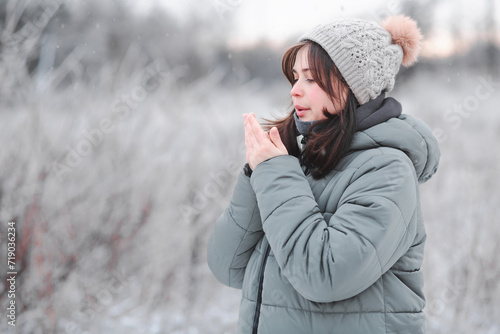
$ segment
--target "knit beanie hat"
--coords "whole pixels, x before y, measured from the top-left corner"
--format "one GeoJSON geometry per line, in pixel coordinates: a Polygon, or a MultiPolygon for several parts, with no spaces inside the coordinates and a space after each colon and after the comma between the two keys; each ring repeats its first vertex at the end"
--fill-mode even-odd
{"type": "Polygon", "coordinates": [[[388,92],[393,89],[396,75],[401,65],[408,67],[414,64],[418,57],[422,36],[416,22],[405,16],[400,15],[387,18],[381,25],[376,23],[359,19],[347,18],[338,19],[331,23],[317,26],[311,31],[301,36],[300,41],[305,41],[309,40],[317,43],[327,52],[353,92],[359,103],[363,104],[377,97],[383,92],[388,92]]]}

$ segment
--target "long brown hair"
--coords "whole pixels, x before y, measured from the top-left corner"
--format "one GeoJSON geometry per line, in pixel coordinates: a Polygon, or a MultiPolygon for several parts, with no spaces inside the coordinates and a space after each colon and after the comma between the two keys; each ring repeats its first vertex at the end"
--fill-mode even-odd
{"type": "Polygon", "coordinates": [[[327,119],[316,121],[311,127],[307,136],[307,145],[302,155],[296,139],[297,133],[294,116],[295,110],[294,108],[287,117],[273,121],[268,120],[263,124],[266,129],[276,126],[279,131],[282,140],[287,149],[289,154],[295,156],[301,160],[315,180],[324,177],[331,172],[348,151],[356,130],[356,122],[355,113],[358,103],[354,95],[340,72],[324,49],[316,43],[311,41],[306,41],[291,47],[285,54],[282,61],[282,70],[285,76],[293,87],[294,83],[293,67],[299,50],[305,47],[309,46],[308,57],[309,67],[314,80],[329,96],[334,104],[344,106],[339,112],[332,114],[325,109],[322,111],[327,119]],[[345,90],[349,91],[345,98],[345,90]]]}

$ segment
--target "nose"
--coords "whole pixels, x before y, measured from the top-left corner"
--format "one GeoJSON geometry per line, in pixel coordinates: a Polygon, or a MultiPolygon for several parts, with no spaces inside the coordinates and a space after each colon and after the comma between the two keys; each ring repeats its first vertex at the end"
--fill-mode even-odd
{"type": "Polygon", "coordinates": [[[291,90],[290,93],[292,97],[297,97],[302,95],[302,88],[301,88],[299,83],[297,82],[296,81],[293,85],[291,90]]]}

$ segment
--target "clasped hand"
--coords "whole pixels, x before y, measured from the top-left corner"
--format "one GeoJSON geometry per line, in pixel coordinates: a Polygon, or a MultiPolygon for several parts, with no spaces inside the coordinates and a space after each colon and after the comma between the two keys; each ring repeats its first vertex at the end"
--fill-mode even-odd
{"type": "Polygon", "coordinates": [[[270,129],[269,133],[266,133],[259,124],[254,114],[244,114],[243,116],[245,120],[245,135],[246,157],[251,169],[254,170],[256,166],[262,162],[277,156],[284,155],[288,155],[287,149],[281,140],[278,129],[274,127],[270,129]]]}

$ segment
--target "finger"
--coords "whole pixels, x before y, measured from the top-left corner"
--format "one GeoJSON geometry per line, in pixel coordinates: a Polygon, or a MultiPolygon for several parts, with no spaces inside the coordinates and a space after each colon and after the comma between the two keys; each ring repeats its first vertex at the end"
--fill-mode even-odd
{"type": "Polygon", "coordinates": [[[251,143],[249,137],[249,136],[245,130],[245,147],[247,151],[247,152],[252,149],[251,143]]]}
{"type": "Polygon", "coordinates": [[[280,136],[278,129],[276,127],[272,127],[270,131],[270,138],[274,145],[282,152],[287,154],[288,153],[286,147],[283,143],[280,136]]]}
{"type": "Polygon", "coordinates": [[[248,149],[250,142],[250,138],[252,130],[251,131],[250,124],[247,122],[249,121],[245,121],[244,127],[245,131],[245,144],[247,147],[248,149]]]}
{"type": "Polygon", "coordinates": [[[253,149],[257,147],[258,146],[258,142],[256,138],[255,137],[254,131],[250,120],[250,117],[247,117],[247,119],[245,122],[245,138],[247,142],[248,140],[248,148],[253,149]]]}
{"type": "Polygon", "coordinates": [[[257,142],[263,144],[267,142],[270,142],[269,136],[267,134],[262,128],[258,122],[255,116],[256,115],[251,114],[251,115],[248,119],[248,120],[251,125],[251,129],[252,129],[257,142]]]}
{"type": "Polygon", "coordinates": [[[245,139],[245,144],[247,151],[252,149],[252,141],[249,137],[253,136],[251,127],[248,120],[248,114],[244,114],[243,116],[245,119],[244,125],[245,139]]]}
{"type": "MultiPolygon", "coordinates": [[[[249,137],[255,137],[256,128],[255,127],[254,122],[256,121],[253,115],[248,113],[245,122],[245,131],[248,133],[249,137]]],[[[251,140],[255,141],[254,138],[251,140]]]]}

